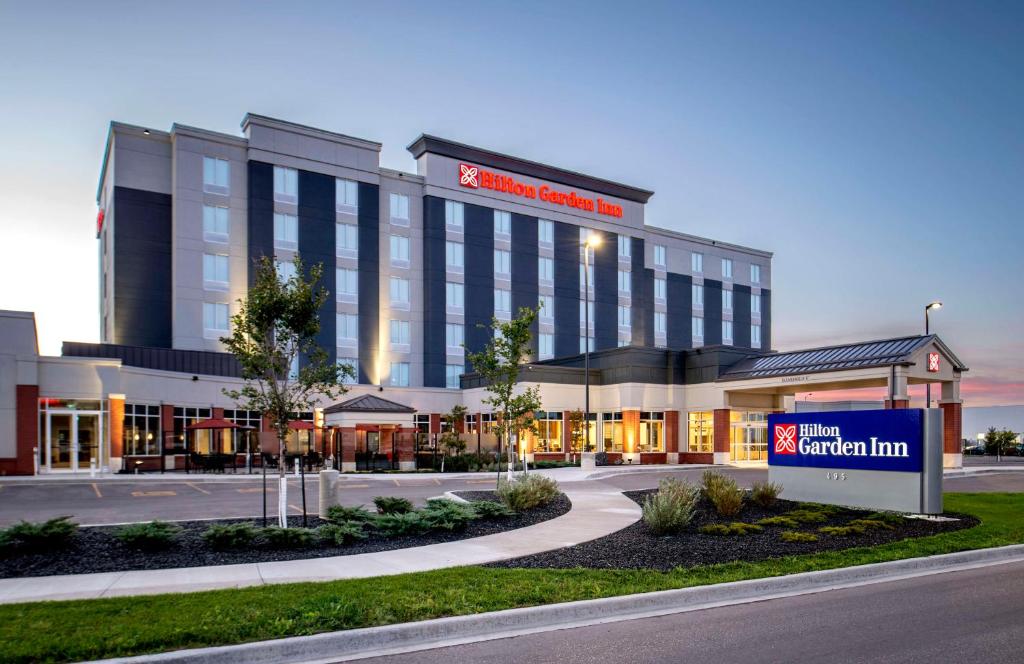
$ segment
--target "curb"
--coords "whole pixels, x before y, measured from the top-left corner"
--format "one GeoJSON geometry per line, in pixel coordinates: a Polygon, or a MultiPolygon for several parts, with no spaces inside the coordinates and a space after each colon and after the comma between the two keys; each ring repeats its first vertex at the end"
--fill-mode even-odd
{"type": "Polygon", "coordinates": [[[109,663],[157,662],[163,664],[256,664],[266,662],[334,662],[354,660],[569,628],[672,614],[871,584],[987,566],[1024,561],[1024,544],[1000,547],[743,581],[582,601],[513,609],[494,612],[272,640],[231,646],[220,646],[101,661],[109,663]]]}

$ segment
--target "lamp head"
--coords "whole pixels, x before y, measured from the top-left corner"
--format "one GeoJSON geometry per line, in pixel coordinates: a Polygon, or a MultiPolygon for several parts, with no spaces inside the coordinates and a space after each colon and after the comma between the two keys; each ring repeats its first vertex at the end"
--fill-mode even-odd
{"type": "Polygon", "coordinates": [[[943,305],[941,301],[933,301],[926,306],[926,310],[936,309],[940,309],[943,305]]]}
{"type": "Polygon", "coordinates": [[[600,236],[596,234],[590,234],[584,243],[587,248],[595,249],[600,246],[602,241],[600,236]]]}

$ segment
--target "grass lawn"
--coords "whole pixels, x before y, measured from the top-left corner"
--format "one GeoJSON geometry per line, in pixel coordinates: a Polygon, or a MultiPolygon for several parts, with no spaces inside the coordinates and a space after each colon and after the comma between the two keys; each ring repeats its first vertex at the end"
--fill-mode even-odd
{"type": "Polygon", "coordinates": [[[747,563],[734,563],[661,572],[626,570],[497,569],[469,567],[380,578],[269,586],[183,594],[6,605],[0,605],[0,662],[66,661],[141,654],[175,649],[228,644],[544,604],[687,587],[1005,545],[1024,543],[1024,494],[946,494],[945,510],[975,515],[983,523],[974,528],[877,546],[747,563]]]}

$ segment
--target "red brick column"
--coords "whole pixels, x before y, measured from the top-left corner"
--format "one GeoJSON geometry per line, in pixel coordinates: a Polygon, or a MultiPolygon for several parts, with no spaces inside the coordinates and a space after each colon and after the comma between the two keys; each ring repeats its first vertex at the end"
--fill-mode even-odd
{"type": "Polygon", "coordinates": [[[713,412],[713,421],[714,463],[727,463],[730,455],[730,433],[731,429],[730,418],[731,409],[715,409],[713,412]]]}
{"type": "Polygon", "coordinates": [[[125,412],[125,395],[108,395],[109,421],[108,446],[111,470],[116,471],[124,467],[122,459],[124,455],[123,441],[124,437],[123,428],[125,412]]]}
{"type": "Polygon", "coordinates": [[[39,441],[39,387],[35,385],[16,385],[15,412],[15,457],[0,459],[0,475],[32,475],[34,471],[33,449],[38,445],[46,445],[47,441],[39,441]]]}
{"type": "Polygon", "coordinates": [[[624,453],[637,453],[640,436],[640,410],[622,410],[623,436],[624,436],[623,449],[624,453]]]}
{"type": "Polygon", "coordinates": [[[400,427],[395,430],[397,437],[397,453],[400,470],[414,470],[416,464],[414,439],[412,430],[404,430],[400,427]]]}
{"type": "Polygon", "coordinates": [[[431,413],[430,416],[430,422],[429,426],[431,434],[436,434],[441,433],[441,415],[437,413],[431,413]]]}
{"type": "Polygon", "coordinates": [[[669,454],[675,454],[679,452],[680,430],[679,425],[680,415],[679,411],[673,410],[665,411],[665,451],[669,454]]]}
{"type": "Polygon", "coordinates": [[[335,454],[341,454],[341,471],[354,471],[356,458],[356,445],[357,435],[355,427],[340,427],[340,435],[336,443],[338,447],[335,454]]]}
{"type": "Polygon", "coordinates": [[[885,409],[909,409],[909,399],[899,399],[891,400],[887,399],[884,401],[885,409]]]}
{"type": "Polygon", "coordinates": [[[941,402],[939,405],[943,414],[943,448],[945,465],[956,466],[962,465],[962,404],[958,402],[941,402]]]}
{"type": "Polygon", "coordinates": [[[570,453],[572,449],[572,438],[570,414],[570,410],[563,411],[562,434],[562,452],[566,454],[570,453]]]}

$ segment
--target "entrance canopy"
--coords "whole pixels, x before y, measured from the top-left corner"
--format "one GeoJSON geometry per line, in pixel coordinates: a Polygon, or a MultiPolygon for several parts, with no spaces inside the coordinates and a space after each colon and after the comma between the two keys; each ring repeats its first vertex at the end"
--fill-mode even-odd
{"type": "Polygon", "coordinates": [[[324,413],[325,422],[326,426],[345,427],[353,427],[359,424],[392,424],[411,427],[413,423],[414,408],[401,404],[370,394],[364,394],[325,408],[324,413]]]}

